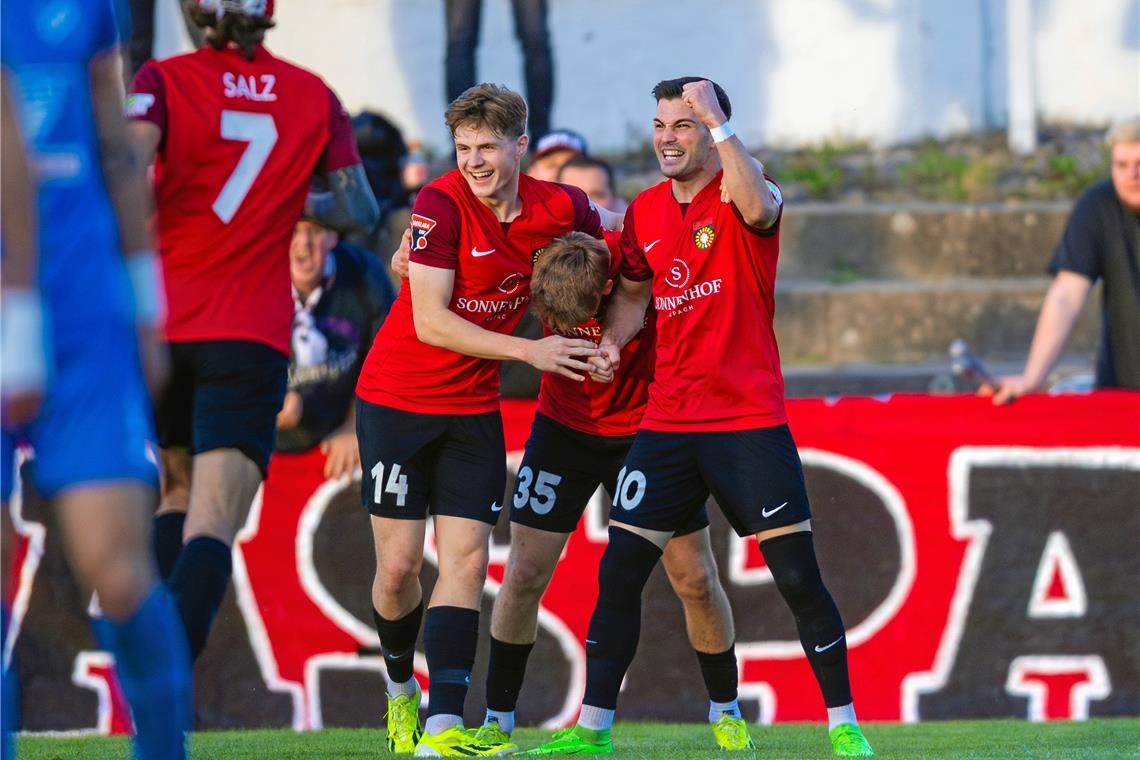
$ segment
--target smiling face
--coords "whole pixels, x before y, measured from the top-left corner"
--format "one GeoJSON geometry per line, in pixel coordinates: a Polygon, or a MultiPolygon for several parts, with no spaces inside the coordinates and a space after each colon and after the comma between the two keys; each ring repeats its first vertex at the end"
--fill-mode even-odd
{"type": "Polygon", "coordinates": [[[301,220],[296,223],[290,245],[290,265],[292,281],[297,290],[303,293],[309,293],[319,285],[323,278],[326,258],[338,240],[336,233],[308,220],[301,220]]]}
{"type": "Polygon", "coordinates": [[[692,109],[679,99],[663,99],[658,102],[654,123],[654,148],[662,174],[669,178],[684,181],[695,177],[714,159],[712,138],[708,128],[701,124],[694,114],[692,109]]]}
{"type": "Polygon", "coordinates": [[[468,122],[457,127],[454,134],[457,166],[474,194],[481,199],[500,201],[509,201],[514,193],[518,178],[521,159],[526,154],[527,138],[524,134],[517,138],[503,137],[484,125],[468,122]]]}

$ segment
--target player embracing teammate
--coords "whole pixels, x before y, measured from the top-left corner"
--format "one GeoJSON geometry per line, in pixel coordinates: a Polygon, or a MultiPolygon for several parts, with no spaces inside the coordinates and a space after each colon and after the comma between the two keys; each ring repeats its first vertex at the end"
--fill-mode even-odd
{"type": "Polygon", "coordinates": [[[601,344],[610,365],[595,375],[604,380],[620,367],[622,348],[640,332],[651,298],[657,312],[656,371],[645,416],[619,476],[610,519],[610,540],[599,566],[599,596],[587,635],[587,685],[578,724],[527,754],[546,755],[612,753],[611,731],[620,685],[638,647],[642,590],[673,534],[700,511],[711,493],[739,536],[755,535],[778,589],[794,615],[801,642],[827,706],[832,749],[838,756],[868,756],[874,753],[859,729],[851,699],[844,624],[821,578],[810,529],[810,511],[799,456],[785,418],[781,369],[773,327],[775,282],[782,198],[779,190],[730,129],[731,104],[721,88],[708,80],[688,77],[660,82],[655,88],[654,147],[665,181],[641,193],[627,210],[621,243],[622,276],[608,307],[601,344]]]}

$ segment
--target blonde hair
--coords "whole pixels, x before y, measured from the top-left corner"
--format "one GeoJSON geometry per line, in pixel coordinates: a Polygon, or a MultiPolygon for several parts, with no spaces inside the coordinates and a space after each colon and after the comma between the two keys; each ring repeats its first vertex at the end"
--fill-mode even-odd
{"type": "Polygon", "coordinates": [[[604,288],[609,277],[610,253],[606,243],[581,232],[571,232],[552,240],[540,254],[535,264],[531,280],[531,294],[536,313],[552,329],[563,331],[570,330],[596,315],[600,305],[604,288]]]}
{"type": "Polygon", "coordinates": [[[1140,115],[1128,116],[1115,120],[1106,133],[1105,142],[1111,148],[1118,144],[1140,142],[1140,115]]]}
{"type": "Polygon", "coordinates": [[[466,124],[486,127],[500,137],[517,138],[526,132],[527,106],[523,98],[517,93],[504,86],[487,83],[472,86],[450,103],[445,113],[445,122],[453,137],[457,129],[466,124]]]}

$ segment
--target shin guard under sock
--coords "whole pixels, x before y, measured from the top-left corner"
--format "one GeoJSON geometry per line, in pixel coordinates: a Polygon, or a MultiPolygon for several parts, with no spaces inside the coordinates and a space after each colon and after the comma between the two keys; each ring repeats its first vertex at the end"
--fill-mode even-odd
{"type": "Polygon", "coordinates": [[[390,683],[401,684],[406,683],[414,677],[414,665],[415,645],[420,631],[424,610],[423,601],[413,610],[397,620],[386,620],[373,608],[373,618],[380,641],[390,683]]]}
{"type": "Polygon", "coordinates": [[[462,716],[477,648],[479,615],[477,610],[448,606],[430,607],[426,612],[424,627],[424,645],[430,680],[429,718],[436,715],[449,715],[462,716]]]}
{"type": "Polygon", "coordinates": [[[231,548],[213,537],[199,536],[185,544],[171,574],[168,584],[174,598],[186,632],[186,639],[192,659],[196,660],[204,647],[218,609],[228,588],[232,570],[232,555],[231,548]]]}
{"type": "Polygon", "coordinates": [[[587,661],[587,681],[583,704],[608,710],[615,710],[621,683],[636,652],[640,632],[642,591],[662,553],[661,549],[645,538],[624,529],[611,527],[609,531],[609,541],[599,565],[599,595],[589,625],[586,643],[587,661]]]}
{"type": "Polygon", "coordinates": [[[839,612],[821,577],[810,532],[796,532],[765,541],[759,546],[781,594],[793,613],[801,643],[818,683],[827,707],[837,707],[852,702],[847,664],[847,650],[844,626],[839,612]]]}

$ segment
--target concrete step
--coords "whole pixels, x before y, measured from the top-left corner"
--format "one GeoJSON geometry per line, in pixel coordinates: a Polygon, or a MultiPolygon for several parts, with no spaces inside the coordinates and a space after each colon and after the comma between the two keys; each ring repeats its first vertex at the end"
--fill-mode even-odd
{"type": "MultiPolygon", "coordinates": [[[[945,360],[948,345],[956,338],[964,338],[981,358],[1021,361],[1027,353],[1049,278],[958,279],[930,282],[873,280],[837,285],[817,280],[783,279],[777,285],[775,326],[784,364],[839,365],[858,363],[910,363],[945,360]]],[[[1093,295],[1080,318],[1068,343],[1068,350],[1079,356],[1093,353],[1099,332],[1099,294],[1093,295]]]]}
{"type": "Polygon", "coordinates": [[[810,203],[789,205],[782,223],[779,276],[841,282],[872,278],[894,278],[932,281],[968,277],[1042,276],[1060,237],[1071,206],[1067,203],[964,205],[955,204],[853,205],[810,203]]]}

